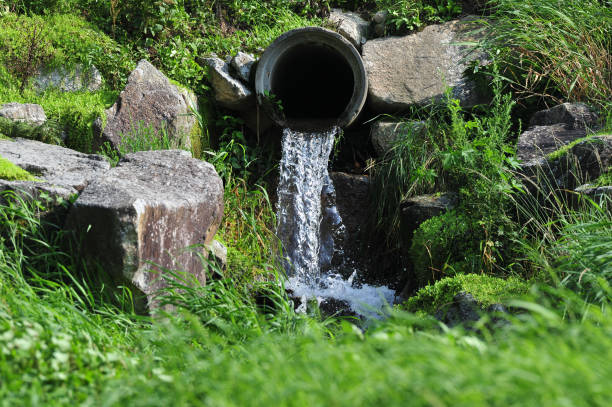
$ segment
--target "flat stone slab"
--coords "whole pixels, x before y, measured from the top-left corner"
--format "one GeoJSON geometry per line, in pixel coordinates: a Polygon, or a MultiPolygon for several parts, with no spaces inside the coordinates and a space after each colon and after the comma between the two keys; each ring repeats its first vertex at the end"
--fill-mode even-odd
{"type": "Polygon", "coordinates": [[[18,138],[13,140],[0,140],[0,155],[19,167],[29,172],[42,182],[26,181],[12,181],[0,180],[0,190],[19,190],[27,193],[34,198],[39,197],[44,192],[52,198],[59,197],[67,200],[84,189],[91,181],[107,172],[110,168],[110,164],[100,155],[86,154],[55,145],[51,145],[35,141],[18,138]]]}
{"type": "Polygon", "coordinates": [[[212,165],[203,161],[191,158],[190,153],[179,150],[138,152],[126,155],[117,166],[87,186],[71,208],[67,221],[67,228],[75,230],[83,242],[82,251],[87,259],[98,263],[110,275],[123,281],[146,297],[148,310],[157,308],[156,293],[166,285],[159,267],[185,272],[204,285],[206,278],[205,268],[199,255],[209,256],[205,246],[210,246],[223,214],[223,183],[212,165]]]}
{"type": "Polygon", "coordinates": [[[452,96],[460,100],[462,106],[469,107],[484,102],[477,91],[475,84],[462,76],[470,61],[486,58],[472,51],[471,47],[459,44],[474,40],[470,31],[477,27],[473,23],[474,17],[467,17],[461,20],[457,20],[438,25],[431,25],[418,33],[406,36],[381,38],[369,41],[364,44],[362,53],[365,67],[368,74],[369,90],[369,101],[373,109],[378,112],[391,112],[405,110],[412,105],[423,104],[443,98],[446,86],[452,87],[452,96]]]}

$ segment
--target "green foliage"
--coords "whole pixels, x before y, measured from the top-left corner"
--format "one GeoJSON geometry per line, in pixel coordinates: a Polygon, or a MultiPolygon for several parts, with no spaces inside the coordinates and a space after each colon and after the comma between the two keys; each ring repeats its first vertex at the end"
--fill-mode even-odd
{"type": "MultiPolygon", "coordinates": [[[[0,118],[0,131],[8,136],[29,138],[49,143],[60,144],[61,135],[64,131],[66,138],[64,144],[68,147],[82,152],[91,153],[93,136],[92,127],[94,120],[100,116],[104,117],[104,110],[111,106],[116,100],[118,93],[113,91],[83,92],[61,92],[51,88],[40,95],[28,89],[22,96],[15,87],[4,87],[0,86],[0,104],[8,102],[33,103],[40,104],[50,120],[39,129],[23,124],[4,124],[0,118]],[[13,130],[6,130],[8,125],[12,126],[13,130]]],[[[2,73],[0,68],[0,83],[2,80],[2,73]]]]}
{"type": "Polygon", "coordinates": [[[468,292],[479,302],[483,309],[493,304],[500,303],[505,303],[509,300],[516,299],[527,293],[529,286],[524,280],[516,277],[505,279],[479,274],[466,274],[442,279],[434,284],[423,287],[413,296],[408,299],[401,307],[410,312],[424,312],[432,315],[438,310],[444,306],[451,303],[455,295],[461,292],[468,292]]]}
{"type": "Polygon", "coordinates": [[[0,133],[9,138],[15,138],[19,137],[43,142],[49,144],[61,144],[61,133],[59,125],[55,121],[49,120],[41,125],[34,125],[34,124],[22,121],[15,121],[0,116],[0,133]]]}
{"type": "Polygon", "coordinates": [[[441,215],[434,217],[422,223],[414,234],[409,252],[413,270],[411,278],[419,288],[442,278],[460,273],[476,273],[484,271],[486,251],[494,249],[488,241],[483,229],[476,220],[469,217],[463,213],[455,210],[451,210],[441,215]],[[478,247],[479,242],[484,242],[484,247],[478,247]]]}
{"type": "Polygon", "coordinates": [[[81,18],[73,15],[53,15],[42,17],[10,14],[0,15],[0,41],[3,45],[0,49],[0,63],[4,65],[14,52],[25,52],[23,42],[33,30],[43,30],[44,36],[41,40],[41,44],[45,43],[50,44],[44,52],[52,57],[46,62],[53,67],[61,66],[71,68],[78,64],[88,67],[92,65],[96,66],[108,84],[114,89],[119,89],[123,87],[129,73],[135,66],[127,50],[81,18]]]}
{"type": "Polygon", "coordinates": [[[143,122],[138,122],[136,125],[132,125],[132,130],[127,133],[121,133],[119,137],[121,140],[116,150],[109,142],[105,142],[99,153],[105,156],[112,166],[116,166],[120,158],[129,153],[141,151],[166,150],[173,149],[177,149],[181,147],[176,140],[170,138],[164,125],[158,132],[153,125],[147,125],[143,122]]]}
{"type": "Polygon", "coordinates": [[[33,175],[17,166],[8,160],[0,156],[0,179],[12,181],[38,181],[33,175]]]}
{"type": "Polygon", "coordinates": [[[448,21],[462,13],[461,2],[456,0],[376,0],[377,9],[388,13],[386,21],[387,29],[392,33],[403,33],[415,31],[428,25],[448,21]]]}
{"type": "MultiPolygon", "coordinates": [[[[448,93],[445,106],[435,105],[425,108],[425,112],[416,112],[428,116],[424,131],[414,131],[414,126],[408,126],[399,133],[393,147],[374,171],[373,195],[376,207],[376,228],[385,232],[389,244],[398,245],[400,204],[403,200],[417,194],[445,190],[457,192],[460,198],[460,211],[465,216],[462,222],[474,232],[471,236],[481,238],[463,243],[473,249],[469,253],[501,254],[497,249],[505,243],[512,228],[506,212],[509,194],[521,188],[510,172],[518,167],[518,163],[512,156],[514,152],[511,146],[511,112],[513,105],[509,95],[502,95],[500,79],[495,79],[493,89],[495,95],[487,114],[479,117],[473,114],[469,121],[457,100],[453,100],[448,93]]],[[[434,251],[442,256],[435,258],[439,266],[443,265],[452,249],[440,247],[434,251]]],[[[447,242],[452,242],[455,238],[450,236],[447,242]]],[[[491,259],[490,264],[498,260],[491,259]]]]}
{"type": "Polygon", "coordinates": [[[546,103],[556,103],[568,101],[582,101],[601,105],[609,101],[612,96],[612,60],[609,53],[612,48],[612,34],[608,28],[612,25],[612,9],[609,1],[591,0],[495,0],[494,16],[487,24],[491,33],[483,46],[494,54],[498,52],[503,74],[520,98],[542,99],[546,103]]]}

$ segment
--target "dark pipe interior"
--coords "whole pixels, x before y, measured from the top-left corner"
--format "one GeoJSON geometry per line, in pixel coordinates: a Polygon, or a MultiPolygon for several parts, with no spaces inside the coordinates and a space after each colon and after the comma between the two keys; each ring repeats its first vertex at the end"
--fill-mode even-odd
{"type": "Polygon", "coordinates": [[[280,57],[272,73],[271,82],[271,92],[282,103],[284,116],[289,124],[297,124],[312,121],[322,124],[332,124],[346,109],[351,99],[354,89],[354,79],[351,67],[341,55],[332,48],[318,43],[308,43],[293,47],[280,57]]]}

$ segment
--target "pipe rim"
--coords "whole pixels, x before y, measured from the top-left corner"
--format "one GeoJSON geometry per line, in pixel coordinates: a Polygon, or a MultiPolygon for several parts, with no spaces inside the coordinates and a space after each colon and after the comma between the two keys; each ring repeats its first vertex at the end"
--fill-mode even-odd
{"type": "Polygon", "coordinates": [[[338,33],[321,27],[303,27],[286,32],[278,37],[264,52],[258,63],[255,79],[255,84],[257,101],[272,120],[281,127],[293,128],[296,122],[286,119],[282,113],[278,111],[268,96],[271,89],[271,77],[274,66],[274,61],[278,61],[282,55],[294,46],[303,44],[303,38],[307,38],[311,42],[317,42],[333,48],[345,59],[353,72],[354,80],[353,93],[345,109],[334,122],[318,127],[315,119],[312,128],[319,130],[335,127],[349,127],[356,119],[366,102],[368,85],[367,80],[367,74],[360,54],[350,42],[338,33]]]}

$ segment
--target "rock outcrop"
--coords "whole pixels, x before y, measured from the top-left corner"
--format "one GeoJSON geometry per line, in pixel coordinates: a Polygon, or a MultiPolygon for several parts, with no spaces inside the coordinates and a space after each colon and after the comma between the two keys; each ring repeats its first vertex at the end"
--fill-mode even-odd
{"type": "Polygon", "coordinates": [[[0,116],[15,121],[21,121],[30,123],[39,126],[43,124],[48,120],[43,109],[39,104],[24,104],[12,102],[13,103],[7,103],[0,106],[0,116]]]}
{"type": "Polygon", "coordinates": [[[205,269],[199,255],[207,256],[210,246],[223,214],[223,183],[211,164],[191,158],[189,152],[174,150],[140,152],[127,154],[118,165],[88,185],[75,202],[68,215],[67,228],[76,231],[81,238],[83,255],[91,262],[96,262],[113,277],[125,282],[146,296],[147,304],[150,310],[157,307],[156,293],[167,285],[158,266],[166,269],[183,271],[203,284],[206,279],[205,269]]]}
{"type": "Polygon", "coordinates": [[[452,87],[452,96],[460,100],[462,106],[469,107],[484,101],[479,94],[474,83],[463,76],[468,64],[477,59],[485,59],[483,55],[473,52],[471,47],[458,44],[475,39],[468,33],[476,27],[471,23],[473,16],[439,25],[431,25],[418,33],[402,37],[388,37],[368,41],[363,47],[363,59],[368,76],[370,105],[376,112],[391,112],[404,110],[415,104],[424,104],[443,97],[446,85],[452,87]]]}
{"type": "Polygon", "coordinates": [[[23,191],[33,198],[40,198],[42,194],[48,196],[52,205],[58,205],[61,200],[68,201],[86,187],[91,182],[105,173],[110,169],[110,165],[102,156],[85,154],[59,146],[46,144],[36,141],[17,138],[13,140],[0,140],[0,155],[35,176],[41,182],[25,181],[12,181],[0,180],[0,190],[23,191]]]}
{"type": "Polygon", "coordinates": [[[533,192],[540,188],[545,195],[551,189],[571,189],[596,178],[612,164],[612,135],[602,135],[587,137],[588,131],[596,129],[598,125],[598,116],[587,106],[580,103],[565,103],[543,111],[538,112],[532,117],[529,128],[519,136],[517,144],[517,157],[522,160],[521,167],[521,173],[528,189],[533,192]]]}
{"type": "Polygon", "coordinates": [[[43,91],[49,88],[55,88],[61,91],[66,92],[88,91],[92,92],[101,89],[103,83],[103,79],[101,74],[95,66],[91,65],[88,69],[81,65],[77,65],[71,70],[64,67],[43,69],[34,77],[33,84],[38,91],[43,91]]]}
{"type": "Polygon", "coordinates": [[[555,107],[535,113],[530,122],[530,127],[520,135],[517,144],[517,157],[526,163],[540,159],[566,145],[587,135],[587,129],[595,129],[598,124],[598,115],[583,103],[564,103],[555,107]]]}
{"type": "Polygon", "coordinates": [[[106,110],[106,125],[102,119],[97,119],[94,125],[94,152],[107,141],[116,150],[121,143],[122,137],[133,133],[141,125],[152,126],[155,131],[160,132],[162,128],[166,130],[171,141],[175,146],[189,148],[192,134],[197,128],[197,122],[192,113],[192,109],[198,110],[195,95],[191,92],[170,83],[169,79],[146,60],[141,60],[134,71],[130,74],[125,89],[121,92],[117,101],[112,107],[106,110]]]}

